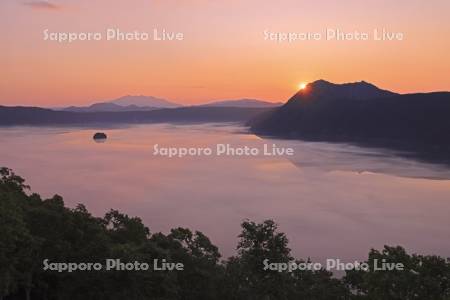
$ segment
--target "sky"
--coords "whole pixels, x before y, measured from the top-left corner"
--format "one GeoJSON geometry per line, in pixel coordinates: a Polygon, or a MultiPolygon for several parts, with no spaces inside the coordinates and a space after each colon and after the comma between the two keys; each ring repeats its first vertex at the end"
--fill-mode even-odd
{"type": "Polygon", "coordinates": [[[28,105],[53,107],[72,105],[83,105],[127,95],[151,95],[184,104],[192,104],[221,99],[256,98],[276,102],[285,101],[296,92],[300,83],[322,79],[339,83],[365,80],[383,88],[403,93],[450,90],[450,18],[450,0],[423,1],[419,0],[316,1],[267,1],[139,0],[121,1],[99,0],[52,0],[46,1],[22,0],[1,0],[0,5],[0,69],[0,105],[28,105]],[[357,31],[373,34],[374,28],[403,34],[403,40],[338,41],[325,39],[326,28],[351,33],[357,31]],[[102,40],[63,42],[45,40],[44,30],[55,33],[74,32],[101,32],[102,40]],[[264,31],[274,33],[320,32],[323,39],[316,41],[279,42],[265,39],[264,31]],[[150,32],[150,41],[106,41],[107,28],[116,28],[123,32],[150,32]],[[152,39],[154,29],[183,34],[183,40],[157,41],[152,39]]]}

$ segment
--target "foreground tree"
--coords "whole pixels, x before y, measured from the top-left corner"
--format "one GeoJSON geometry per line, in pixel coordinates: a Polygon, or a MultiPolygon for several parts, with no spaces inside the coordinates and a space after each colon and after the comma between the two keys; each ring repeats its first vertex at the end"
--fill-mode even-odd
{"type": "Polygon", "coordinates": [[[372,249],[366,262],[369,267],[369,271],[357,270],[347,271],[344,281],[355,294],[354,299],[383,299],[392,300],[396,299],[409,300],[417,299],[430,300],[450,299],[450,260],[436,256],[410,255],[406,253],[405,249],[399,246],[395,247],[385,246],[382,251],[372,249]],[[380,270],[384,264],[388,264],[392,266],[399,263],[404,267],[403,270],[396,269],[392,270],[380,270]]]}
{"type": "Polygon", "coordinates": [[[245,300],[275,300],[382,299],[428,299],[439,300],[450,299],[450,272],[449,261],[437,256],[408,255],[402,247],[386,247],[383,251],[370,250],[368,265],[373,267],[375,260],[404,264],[405,271],[349,271],[343,279],[334,278],[332,273],[325,270],[279,271],[265,268],[265,262],[284,263],[300,263],[292,257],[286,235],[278,230],[277,225],[271,219],[260,223],[243,221],[236,255],[220,263],[219,249],[202,233],[184,228],[174,228],[169,234],[153,233],[136,217],[131,217],[112,209],[103,218],[93,217],[82,204],[73,209],[65,207],[63,198],[57,195],[43,200],[38,194],[31,194],[23,179],[16,175],[10,169],[0,168],[0,300],[30,299],[43,300],[135,299],[184,300],[245,300]],[[47,259],[52,262],[103,262],[108,258],[119,259],[123,262],[145,262],[153,266],[153,260],[183,263],[184,271],[114,271],[66,272],[44,271],[43,260],[47,259]]]}
{"type": "Polygon", "coordinates": [[[1,167],[0,172],[0,299],[17,291],[19,287],[19,283],[23,278],[21,271],[22,262],[31,254],[28,251],[28,244],[31,239],[31,237],[24,219],[21,204],[27,197],[25,191],[28,187],[24,185],[24,180],[16,175],[9,169],[1,167]]]}
{"type": "Polygon", "coordinates": [[[263,267],[269,262],[289,264],[295,262],[288,247],[288,240],[285,234],[278,232],[276,223],[271,220],[267,220],[260,224],[248,221],[242,223],[242,231],[237,249],[238,255],[229,259],[226,264],[226,285],[229,292],[229,299],[262,299],[266,300],[279,299],[346,299],[349,295],[344,285],[338,280],[332,278],[332,273],[324,270],[315,271],[309,270],[296,270],[292,272],[272,270],[263,267]]]}

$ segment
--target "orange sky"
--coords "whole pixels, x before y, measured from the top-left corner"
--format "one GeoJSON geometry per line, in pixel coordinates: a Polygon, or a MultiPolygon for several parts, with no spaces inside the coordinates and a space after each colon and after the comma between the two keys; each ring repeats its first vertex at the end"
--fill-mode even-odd
{"type": "Polygon", "coordinates": [[[0,105],[17,105],[65,106],[71,104],[85,104],[129,94],[157,96],[185,104],[204,102],[216,99],[256,98],[283,102],[295,92],[299,83],[322,78],[333,82],[368,81],[386,89],[403,92],[450,90],[450,23],[448,16],[450,0],[424,1],[419,0],[399,1],[241,1],[136,0],[132,1],[82,0],[18,1],[0,1],[0,30],[2,38],[0,64],[0,105]],[[104,32],[108,28],[118,28],[123,31],[137,30],[151,32],[154,28],[184,33],[184,41],[76,41],[69,44],[43,40],[45,28],[52,32],[104,32]],[[289,43],[264,40],[264,30],[275,32],[323,32],[328,28],[338,28],[348,32],[359,31],[372,33],[374,28],[404,33],[404,41],[304,41],[289,43]]]}

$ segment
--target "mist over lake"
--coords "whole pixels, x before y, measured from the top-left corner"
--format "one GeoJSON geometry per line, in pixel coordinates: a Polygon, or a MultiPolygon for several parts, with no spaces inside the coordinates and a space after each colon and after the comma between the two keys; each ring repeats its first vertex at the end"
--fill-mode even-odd
{"type": "Polygon", "coordinates": [[[423,163],[398,157],[392,152],[339,144],[263,139],[247,132],[246,128],[231,124],[183,125],[156,124],[127,127],[99,128],[80,128],[20,127],[0,128],[0,165],[9,167],[26,179],[33,191],[48,197],[56,193],[62,195],[69,208],[83,202],[95,215],[101,216],[112,207],[133,216],[139,216],[152,232],[167,232],[170,228],[181,226],[201,231],[210,237],[225,257],[234,254],[240,222],[246,218],[258,221],[273,219],[280,224],[280,230],[287,233],[293,253],[298,257],[309,257],[320,261],[328,257],[352,260],[366,257],[368,248],[381,248],[384,244],[401,245],[413,252],[448,256],[450,252],[450,240],[448,234],[450,223],[450,170],[442,166],[423,163]],[[229,144],[237,147],[246,146],[262,148],[264,143],[293,148],[296,152],[290,157],[246,156],[207,156],[171,158],[152,155],[153,144],[170,147],[214,147],[218,144],[229,144]],[[107,133],[108,139],[103,143],[95,143],[91,137],[98,131],[107,133]]]}

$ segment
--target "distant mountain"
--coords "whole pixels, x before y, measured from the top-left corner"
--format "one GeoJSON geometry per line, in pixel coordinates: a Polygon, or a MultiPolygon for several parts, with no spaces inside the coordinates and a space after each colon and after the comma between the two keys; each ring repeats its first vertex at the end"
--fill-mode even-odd
{"type": "Polygon", "coordinates": [[[119,104],[104,102],[106,103],[96,103],[89,106],[83,107],[79,107],[73,106],[62,109],[62,110],[66,111],[79,112],[110,112],[131,111],[147,111],[156,109],[158,108],[150,107],[142,107],[134,105],[129,105],[125,106],[117,105],[119,104]]]}
{"type": "Polygon", "coordinates": [[[307,85],[305,89],[299,91],[284,105],[266,112],[252,119],[248,124],[253,132],[257,134],[289,138],[322,141],[357,143],[368,146],[385,147],[396,150],[410,151],[428,159],[433,159],[450,161],[450,140],[448,136],[450,129],[450,93],[446,92],[415,94],[406,94],[402,95],[380,89],[371,84],[364,82],[341,84],[334,84],[323,80],[319,80],[307,85]]]}
{"type": "Polygon", "coordinates": [[[58,110],[70,111],[75,112],[113,112],[140,111],[147,111],[156,109],[167,108],[171,108],[180,107],[181,105],[171,102],[167,100],[150,96],[131,96],[127,95],[113,100],[95,103],[89,106],[72,106],[58,110]]]}
{"type": "Polygon", "coordinates": [[[227,100],[217,101],[205,104],[198,106],[215,107],[262,107],[266,108],[271,107],[277,107],[282,105],[284,104],[280,102],[276,103],[264,101],[263,100],[251,99],[244,98],[244,99],[231,100],[227,100]]]}
{"type": "Polygon", "coordinates": [[[141,96],[134,96],[128,95],[109,101],[104,101],[122,106],[126,106],[133,105],[140,107],[164,108],[170,108],[178,107],[183,106],[177,103],[171,102],[165,99],[148,96],[139,95],[141,96]]]}
{"type": "MultiPolygon", "coordinates": [[[[176,103],[170,102],[164,99],[147,96],[125,96],[117,99],[106,102],[95,103],[89,106],[72,106],[58,110],[61,110],[75,112],[116,112],[139,111],[146,111],[164,108],[174,108],[181,107],[181,105],[176,103]]],[[[283,102],[275,103],[254,99],[238,99],[236,100],[223,100],[200,105],[197,107],[226,107],[249,108],[266,108],[282,106],[283,102]]]]}

